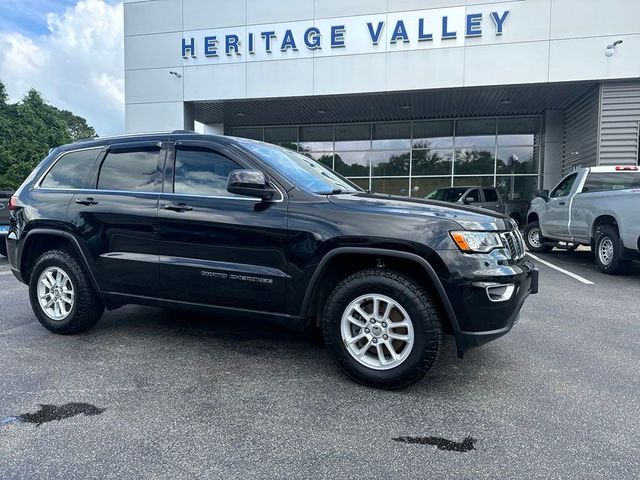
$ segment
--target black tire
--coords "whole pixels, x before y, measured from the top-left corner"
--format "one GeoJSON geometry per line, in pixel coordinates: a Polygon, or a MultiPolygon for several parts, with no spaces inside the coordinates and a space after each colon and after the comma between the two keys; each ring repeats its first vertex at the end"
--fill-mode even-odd
{"type": "MultiPolygon", "coordinates": [[[[415,282],[399,272],[379,269],[367,269],[350,275],[336,286],[325,304],[322,320],[322,330],[326,346],[339,367],[350,377],[357,382],[372,387],[387,389],[398,389],[406,387],[420,380],[431,368],[438,356],[442,346],[443,330],[441,320],[433,301],[427,292],[415,282]],[[404,309],[408,315],[413,329],[413,344],[402,362],[392,368],[384,370],[377,370],[358,362],[347,349],[341,333],[342,316],[348,306],[356,299],[369,294],[383,295],[390,298],[404,309]]],[[[374,348],[373,344],[366,352],[374,348]]],[[[409,348],[408,342],[404,348],[409,348]]]]}
{"type": "Polygon", "coordinates": [[[36,261],[30,277],[29,288],[30,301],[34,312],[40,323],[51,332],[59,334],[76,334],[93,327],[100,319],[104,311],[104,306],[92,286],[88,277],[83,268],[74,256],[63,250],[54,250],[42,254],[36,261]],[[61,320],[55,320],[49,317],[40,304],[38,296],[38,284],[42,273],[50,267],[56,267],[62,270],[70,279],[74,292],[74,300],[67,317],[61,320]]]}
{"type": "Polygon", "coordinates": [[[0,256],[4,256],[5,258],[7,255],[6,237],[0,237],[0,256]]]}
{"type": "Polygon", "coordinates": [[[541,230],[538,222],[534,221],[527,224],[524,233],[524,238],[527,248],[531,251],[535,253],[545,253],[550,252],[553,248],[552,246],[541,243],[544,242],[544,237],[542,237],[541,230]],[[537,231],[537,237],[539,240],[535,242],[536,235],[537,231]]]}
{"type": "Polygon", "coordinates": [[[618,274],[625,273],[629,268],[631,264],[631,260],[623,260],[622,257],[624,251],[624,247],[618,233],[617,229],[610,225],[604,225],[597,229],[596,234],[594,254],[596,263],[602,272],[609,274],[618,274]],[[608,244],[611,248],[606,248],[608,244]]]}

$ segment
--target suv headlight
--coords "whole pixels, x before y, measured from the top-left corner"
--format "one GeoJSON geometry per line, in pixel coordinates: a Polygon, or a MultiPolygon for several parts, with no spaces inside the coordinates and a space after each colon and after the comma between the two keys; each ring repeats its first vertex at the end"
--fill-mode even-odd
{"type": "Polygon", "coordinates": [[[498,233],[494,232],[457,231],[454,231],[450,233],[454,241],[461,250],[466,253],[487,253],[494,249],[503,247],[502,241],[498,233]]]}

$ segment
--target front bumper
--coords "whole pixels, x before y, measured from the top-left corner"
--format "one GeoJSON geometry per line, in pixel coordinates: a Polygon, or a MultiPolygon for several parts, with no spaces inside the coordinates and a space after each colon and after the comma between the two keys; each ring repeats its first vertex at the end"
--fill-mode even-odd
{"type": "Polygon", "coordinates": [[[453,327],[459,358],[467,351],[507,334],[517,322],[519,318],[520,311],[527,297],[538,292],[538,284],[539,274],[533,263],[526,257],[517,261],[513,261],[497,250],[489,254],[476,254],[470,255],[451,250],[439,253],[449,273],[443,277],[443,285],[456,317],[453,327]],[[493,291],[506,291],[508,286],[509,298],[499,298],[489,294],[488,286],[496,287],[493,291]]]}

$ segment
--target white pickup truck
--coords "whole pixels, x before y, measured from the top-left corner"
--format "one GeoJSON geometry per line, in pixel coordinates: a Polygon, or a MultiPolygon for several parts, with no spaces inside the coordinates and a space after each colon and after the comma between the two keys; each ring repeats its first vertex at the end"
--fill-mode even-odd
{"type": "Polygon", "coordinates": [[[622,273],[628,268],[632,260],[640,258],[640,168],[636,166],[596,167],[578,169],[565,177],[550,193],[546,190],[539,191],[531,203],[527,216],[527,224],[525,230],[525,241],[529,250],[535,252],[549,252],[555,245],[568,250],[581,245],[591,246],[598,266],[605,273],[622,273]]]}

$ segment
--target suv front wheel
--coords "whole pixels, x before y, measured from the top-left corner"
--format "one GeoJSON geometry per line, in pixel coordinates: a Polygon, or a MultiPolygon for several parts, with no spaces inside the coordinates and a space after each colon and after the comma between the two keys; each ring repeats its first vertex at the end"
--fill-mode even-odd
{"type": "Polygon", "coordinates": [[[442,324],[434,304],[427,292],[414,281],[398,272],[378,269],[369,269],[352,274],[336,286],[325,305],[322,324],[325,342],[334,359],[344,372],[359,383],[378,388],[395,389],[406,387],[421,379],[432,367],[440,351],[442,342],[442,324]]]}
{"type": "Polygon", "coordinates": [[[99,321],[104,311],[104,307],[100,299],[94,290],[84,270],[75,257],[64,251],[56,250],[44,253],[37,259],[30,277],[29,288],[30,300],[33,310],[41,324],[53,333],[64,334],[75,334],[91,328],[99,321]]]}

